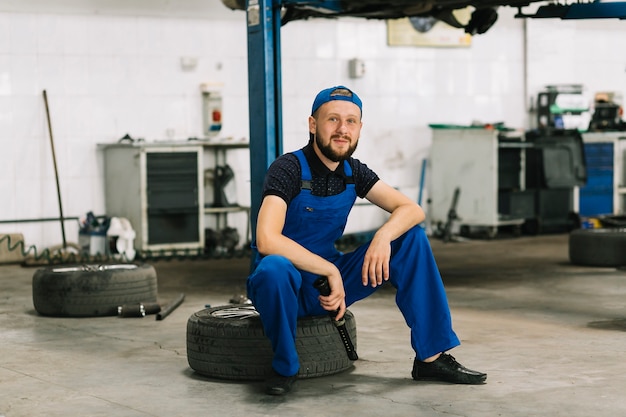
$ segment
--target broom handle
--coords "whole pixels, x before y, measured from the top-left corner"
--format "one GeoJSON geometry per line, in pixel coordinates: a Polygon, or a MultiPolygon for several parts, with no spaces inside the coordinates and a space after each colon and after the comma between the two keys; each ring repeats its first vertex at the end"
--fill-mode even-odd
{"type": "Polygon", "coordinates": [[[43,96],[45,104],[46,113],[51,147],[53,162],[54,169],[55,175],[59,209],[60,213],[60,219],[62,235],[63,248],[66,249],[67,247],[64,224],[64,219],[61,196],[59,177],[58,173],[56,157],[52,130],[49,109],[47,95],[46,90],[43,90],[43,96]]]}

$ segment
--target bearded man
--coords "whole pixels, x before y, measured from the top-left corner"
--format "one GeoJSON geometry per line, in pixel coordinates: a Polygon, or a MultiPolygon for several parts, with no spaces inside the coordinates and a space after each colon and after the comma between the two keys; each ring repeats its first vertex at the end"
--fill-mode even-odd
{"type": "Polygon", "coordinates": [[[445,352],[461,344],[451,325],[451,316],[444,287],[427,237],[419,224],[426,218],[422,208],[402,193],[381,180],[367,165],[352,157],[358,143],[362,126],[362,102],[355,92],[344,86],[336,86],[321,91],[315,98],[308,121],[310,138],[308,144],[300,150],[282,155],[271,164],[265,178],[262,202],[258,213],[253,270],[247,281],[248,296],[259,313],[265,330],[273,349],[272,367],[276,375],[267,381],[266,390],[270,395],[282,395],[290,391],[297,378],[300,365],[295,340],[298,317],[337,312],[336,319],[342,318],[348,306],[370,295],[387,282],[397,289],[396,302],[411,331],[410,343],[416,354],[411,374],[414,380],[432,379],[461,384],[483,384],[487,374],[465,368],[445,352]],[[350,211],[357,197],[366,199],[389,213],[389,217],[368,242],[348,253],[340,253],[334,244],[343,234],[350,211]],[[320,295],[313,284],[319,277],[325,277],[330,287],[330,295],[320,295]]]}

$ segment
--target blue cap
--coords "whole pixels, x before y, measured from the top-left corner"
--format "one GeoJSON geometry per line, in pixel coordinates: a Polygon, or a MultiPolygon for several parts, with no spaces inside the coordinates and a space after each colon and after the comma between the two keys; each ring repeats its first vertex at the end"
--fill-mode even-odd
{"type": "Polygon", "coordinates": [[[313,103],[311,114],[313,114],[324,104],[330,101],[339,100],[351,102],[357,105],[362,112],[362,103],[358,95],[346,87],[344,86],[337,86],[329,88],[323,90],[318,93],[313,103]]]}

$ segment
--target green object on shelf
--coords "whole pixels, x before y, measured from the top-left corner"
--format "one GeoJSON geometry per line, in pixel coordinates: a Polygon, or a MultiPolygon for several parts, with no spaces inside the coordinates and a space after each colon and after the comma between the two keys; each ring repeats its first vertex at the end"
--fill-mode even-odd
{"type": "Polygon", "coordinates": [[[582,113],[590,110],[588,109],[590,108],[573,108],[561,107],[555,104],[551,104],[553,105],[550,105],[550,113],[553,114],[575,113],[582,113]]]}
{"type": "Polygon", "coordinates": [[[447,124],[429,124],[429,127],[435,129],[484,129],[484,126],[480,125],[480,126],[465,125],[447,124]]]}
{"type": "Polygon", "coordinates": [[[429,127],[433,129],[494,129],[500,131],[511,131],[515,129],[505,127],[504,123],[498,122],[500,123],[495,123],[479,125],[468,125],[446,124],[429,124],[429,127]]]}

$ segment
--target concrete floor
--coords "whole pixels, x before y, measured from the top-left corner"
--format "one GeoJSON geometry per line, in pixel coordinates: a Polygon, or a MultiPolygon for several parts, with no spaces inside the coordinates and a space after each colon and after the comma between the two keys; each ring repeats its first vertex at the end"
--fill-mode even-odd
{"type": "Polygon", "coordinates": [[[29,416],[185,416],[405,416],[626,416],[626,296],[626,270],[578,267],[569,264],[567,234],[447,243],[431,241],[446,284],[455,328],[463,344],[451,352],[463,365],[489,373],[486,386],[463,386],[413,381],[410,376],[413,355],[408,342],[409,332],[395,306],[393,288],[384,288],[370,298],[351,307],[358,324],[358,360],[350,371],[326,377],[299,380],[293,393],[283,398],[264,395],[261,383],[214,380],[197,375],[189,368],[186,357],[186,324],[190,315],[207,305],[226,305],[229,299],[244,292],[248,259],[153,262],[158,274],[159,298],[165,301],[184,291],[185,302],[162,322],[151,316],[144,318],[54,318],[37,316],[32,304],[32,276],[36,269],[12,265],[0,266],[0,416],[12,417],[29,416]]]}

